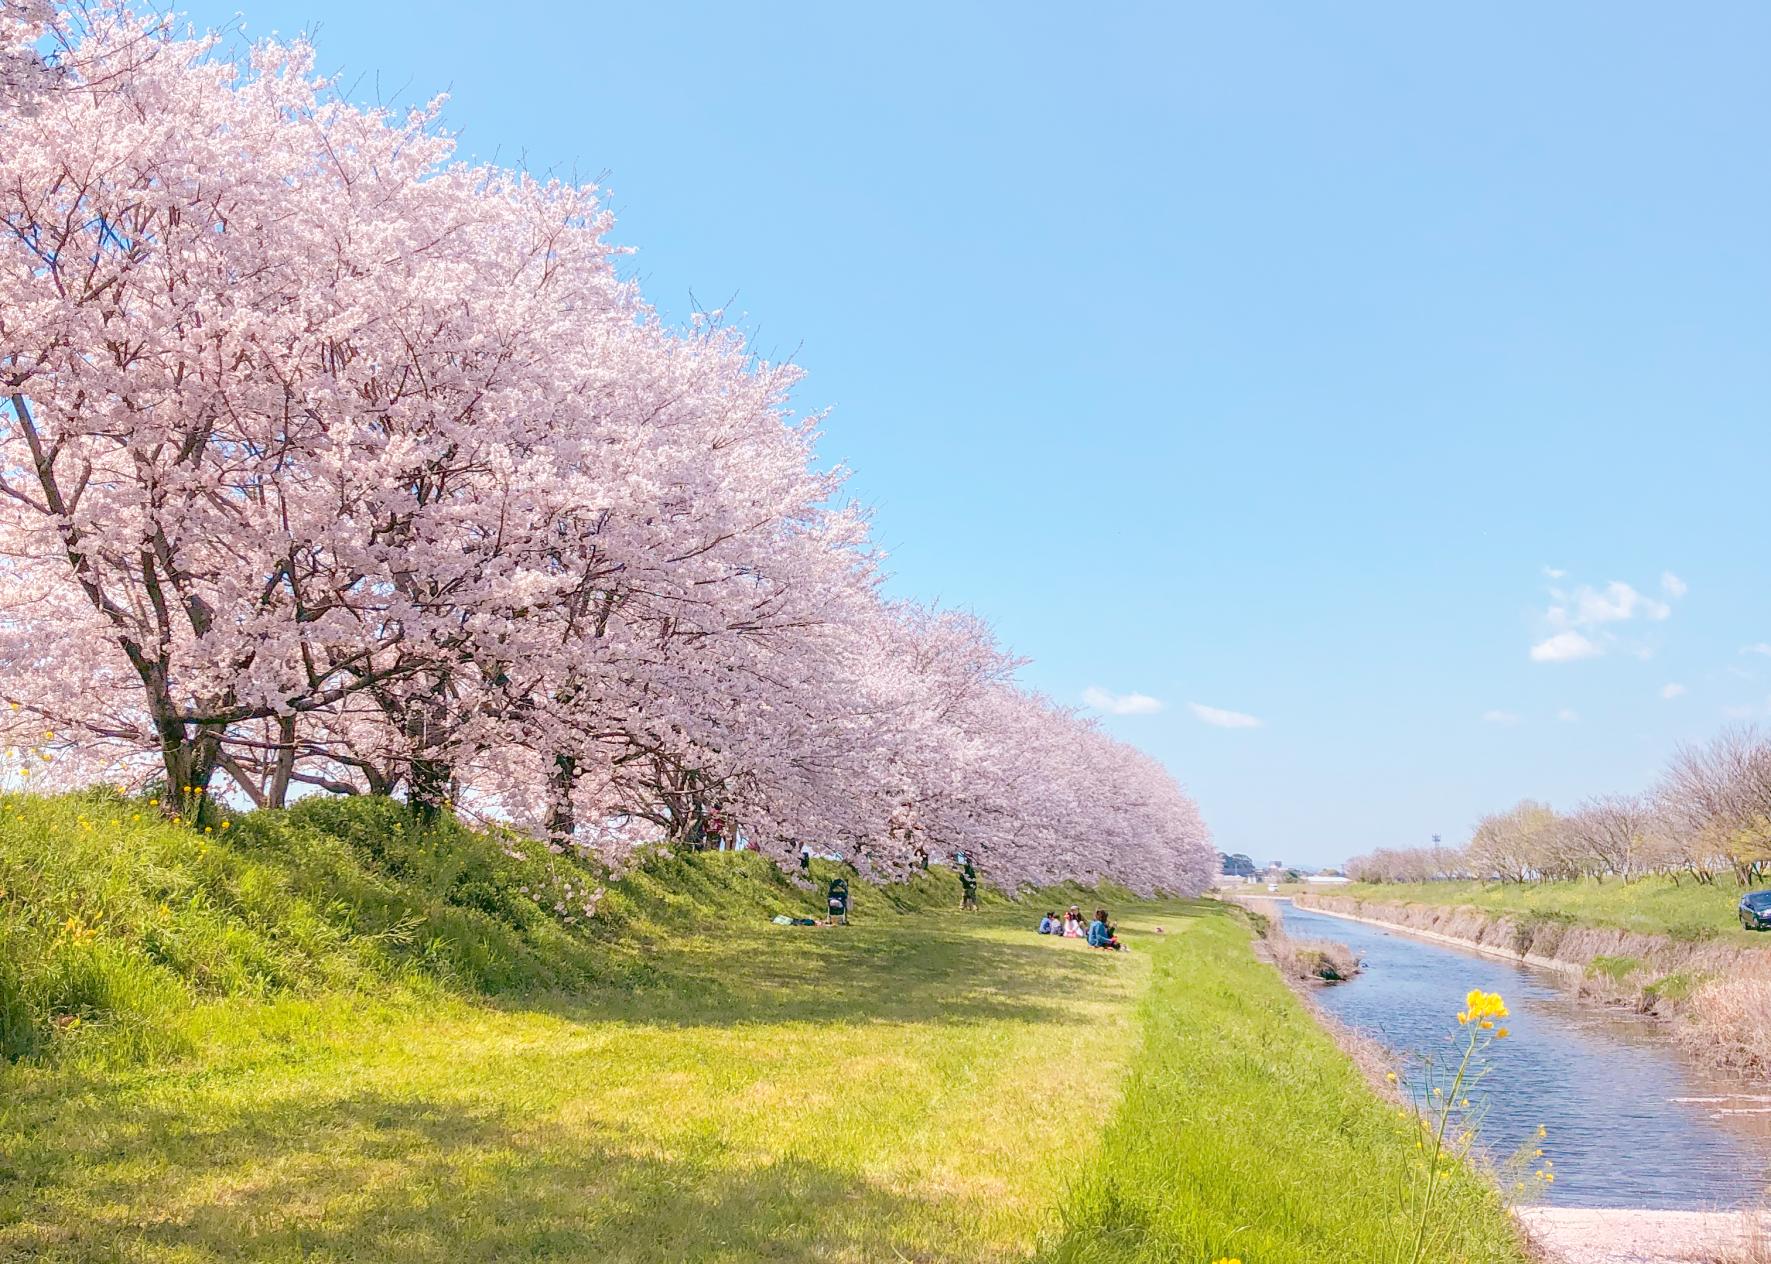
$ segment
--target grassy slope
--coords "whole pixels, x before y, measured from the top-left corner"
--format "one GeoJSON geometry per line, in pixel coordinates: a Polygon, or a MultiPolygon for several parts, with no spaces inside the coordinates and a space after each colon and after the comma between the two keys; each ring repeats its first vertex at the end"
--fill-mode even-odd
{"type": "Polygon", "coordinates": [[[1730,942],[1771,945],[1771,935],[1755,935],[1740,929],[1735,908],[1742,890],[1730,881],[1702,887],[1686,879],[1676,885],[1668,878],[1652,877],[1626,883],[1617,880],[1511,884],[1452,881],[1400,884],[1355,884],[1321,889],[1314,894],[1393,902],[1465,905],[1499,913],[1533,913],[1563,918],[1585,924],[1688,939],[1718,938],[1730,942]]]}
{"type": "MultiPolygon", "coordinates": [[[[1028,909],[998,902],[965,917],[950,874],[886,892],[858,887],[855,926],[829,930],[772,926],[769,913],[807,909],[809,897],[749,856],[664,861],[616,886],[589,925],[563,926],[520,891],[585,877],[543,857],[520,862],[464,830],[416,841],[392,804],[315,804],[279,817],[253,817],[208,840],[134,815],[130,804],[94,800],[0,800],[0,961],[29,1057],[0,1070],[0,1260],[289,1260],[976,1261],[1101,1259],[1104,1231],[1125,1259],[1185,1259],[1221,1243],[1251,1264],[1362,1258],[1324,1247],[1352,1221],[1387,1208],[1389,1171],[1411,1145],[1270,973],[1251,960],[1242,926],[1215,905],[1119,907],[1134,953],[1111,956],[1027,933],[1028,909]]],[[[1485,1202],[1464,1230],[1477,1248],[1436,1259],[1506,1260],[1504,1220],[1485,1202]]]]}

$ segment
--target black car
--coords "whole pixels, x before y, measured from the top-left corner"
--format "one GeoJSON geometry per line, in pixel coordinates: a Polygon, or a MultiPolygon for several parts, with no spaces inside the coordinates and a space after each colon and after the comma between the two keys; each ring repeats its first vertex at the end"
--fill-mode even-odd
{"type": "Polygon", "coordinates": [[[1771,890],[1748,892],[1741,898],[1738,907],[1740,921],[1743,928],[1749,930],[1771,930],[1771,890]]]}

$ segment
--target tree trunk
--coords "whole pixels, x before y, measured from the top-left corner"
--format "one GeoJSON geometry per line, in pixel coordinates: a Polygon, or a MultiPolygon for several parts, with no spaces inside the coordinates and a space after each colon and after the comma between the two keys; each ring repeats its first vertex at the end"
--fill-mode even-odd
{"type": "Polygon", "coordinates": [[[548,775],[549,810],[547,827],[550,838],[566,839],[576,835],[575,809],[572,796],[577,774],[576,758],[572,755],[561,753],[554,756],[548,775]]]}
{"type": "Polygon", "coordinates": [[[449,797],[453,771],[452,762],[435,754],[434,734],[443,731],[443,725],[432,723],[432,713],[441,708],[431,703],[415,702],[405,712],[405,731],[409,748],[408,804],[422,822],[431,823],[438,819],[449,797]]]}
{"type": "Polygon", "coordinates": [[[278,717],[279,743],[272,778],[267,797],[268,805],[276,810],[286,807],[288,792],[293,775],[295,755],[296,717],[292,714],[278,717]]]}

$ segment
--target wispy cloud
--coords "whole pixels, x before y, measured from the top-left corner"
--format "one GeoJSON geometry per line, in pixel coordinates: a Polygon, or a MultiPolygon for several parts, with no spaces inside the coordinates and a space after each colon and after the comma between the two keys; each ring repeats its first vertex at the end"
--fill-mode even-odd
{"type": "Polygon", "coordinates": [[[1753,654],[1767,656],[1771,656],[1771,642],[1759,642],[1742,647],[1740,653],[1745,654],[1753,654]]]}
{"type": "Polygon", "coordinates": [[[1559,722],[1566,723],[1575,723],[1579,722],[1580,718],[1579,714],[1574,710],[1570,708],[1562,708],[1556,714],[1556,718],[1559,722]]]}
{"type": "Polygon", "coordinates": [[[1543,574],[1548,578],[1552,580],[1559,580],[1563,578],[1567,575],[1567,571],[1563,569],[1553,567],[1546,565],[1543,569],[1543,574]]]}
{"type": "Polygon", "coordinates": [[[1665,700],[1673,700],[1685,695],[1688,691],[1684,684],[1670,682],[1660,687],[1659,696],[1665,700]]]}
{"type": "Polygon", "coordinates": [[[1225,728],[1256,728],[1262,726],[1262,721],[1256,717],[1243,713],[1209,706],[1195,702],[1188,702],[1189,708],[1198,719],[1209,725],[1225,728]]]}
{"type": "Polygon", "coordinates": [[[1530,658],[1537,662],[1564,662],[1598,656],[1603,653],[1602,648],[1580,632],[1568,630],[1553,635],[1531,647],[1530,658]]]}
{"type": "Polygon", "coordinates": [[[1166,704],[1159,699],[1140,693],[1115,694],[1097,686],[1090,686],[1083,691],[1082,697],[1086,705],[1109,714],[1124,716],[1155,714],[1165,709],[1166,704]]]}
{"type": "Polygon", "coordinates": [[[1521,719],[1519,715],[1509,711],[1495,709],[1484,712],[1480,718],[1487,723],[1503,726],[1510,726],[1517,725],[1521,719]]]}
{"type": "Polygon", "coordinates": [[[1612,581],[1600,590],[1584,585],[1577,588],[1568,600],[1568,605],[1552,607],[1549,616],[1551,622],[1583,627],[1630,620],[1640,616],[1659,621],[1671,616],[1671,607],[1667,603],[1641,593],[1623,581],[1612,581]]]}
{"type": "MultiPolygon", "coordinates": [[[[1547,590],[1551,603],[1542,615],[1542,626],[1549,633],[1531,645],[1528,656],[1536,662],[1565,662],[1600,656],[1615,648],[1643,658],[1651,656],[1652,648],[1622,639],[1612,628],[1638,619],[1653,622],[1667,620],[1674,610],[1670,602],[1645,594],[1624,581],[1613,580],[1600,587],[1584,584],[1566,588],[1552,581],[1547,590]]],[[[1688,590],[1685,582],[1669,570],[1661,575],[1661,588],[1669,597],[1680,598],[1688,590]]],[[[1553,581],[1560,580],[1566,573],[1547,566],[1543,573],[1553,581]]]]}

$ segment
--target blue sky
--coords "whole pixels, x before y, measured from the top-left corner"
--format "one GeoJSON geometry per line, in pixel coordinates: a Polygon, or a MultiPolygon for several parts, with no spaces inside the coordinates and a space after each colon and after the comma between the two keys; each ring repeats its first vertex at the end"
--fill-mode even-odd
{"type": "MultiPolygon", "coordinates": [[[[764,351],[807,367],[800,405],[831,410],[823,452],[852,466],[902,593],[975,608],[1031,663],[1024,679],[1063,702],[1144,695],[1107,726],[1162,758],[1196,794],[1224,849],[1321,865],[1372,846],[1462,837],[1478,815],[1528,795],[1559,803],[1648,784],[1674,745],[1770,710],[1771,623],[1765,547],[1771,542],[1771,163],[1770,9],[1758,4],[1350,5],[971,6],[474,4],[256,0],[245,14],[251,34],[319,27],[321,58],[363,97],[421,99],[442,88],[468,152],[605,180],[647,295],[670,316],[729,303],[764,351]]],[[[238,4],[188,6],[197,23],[228,23],[238,4]]]]}

